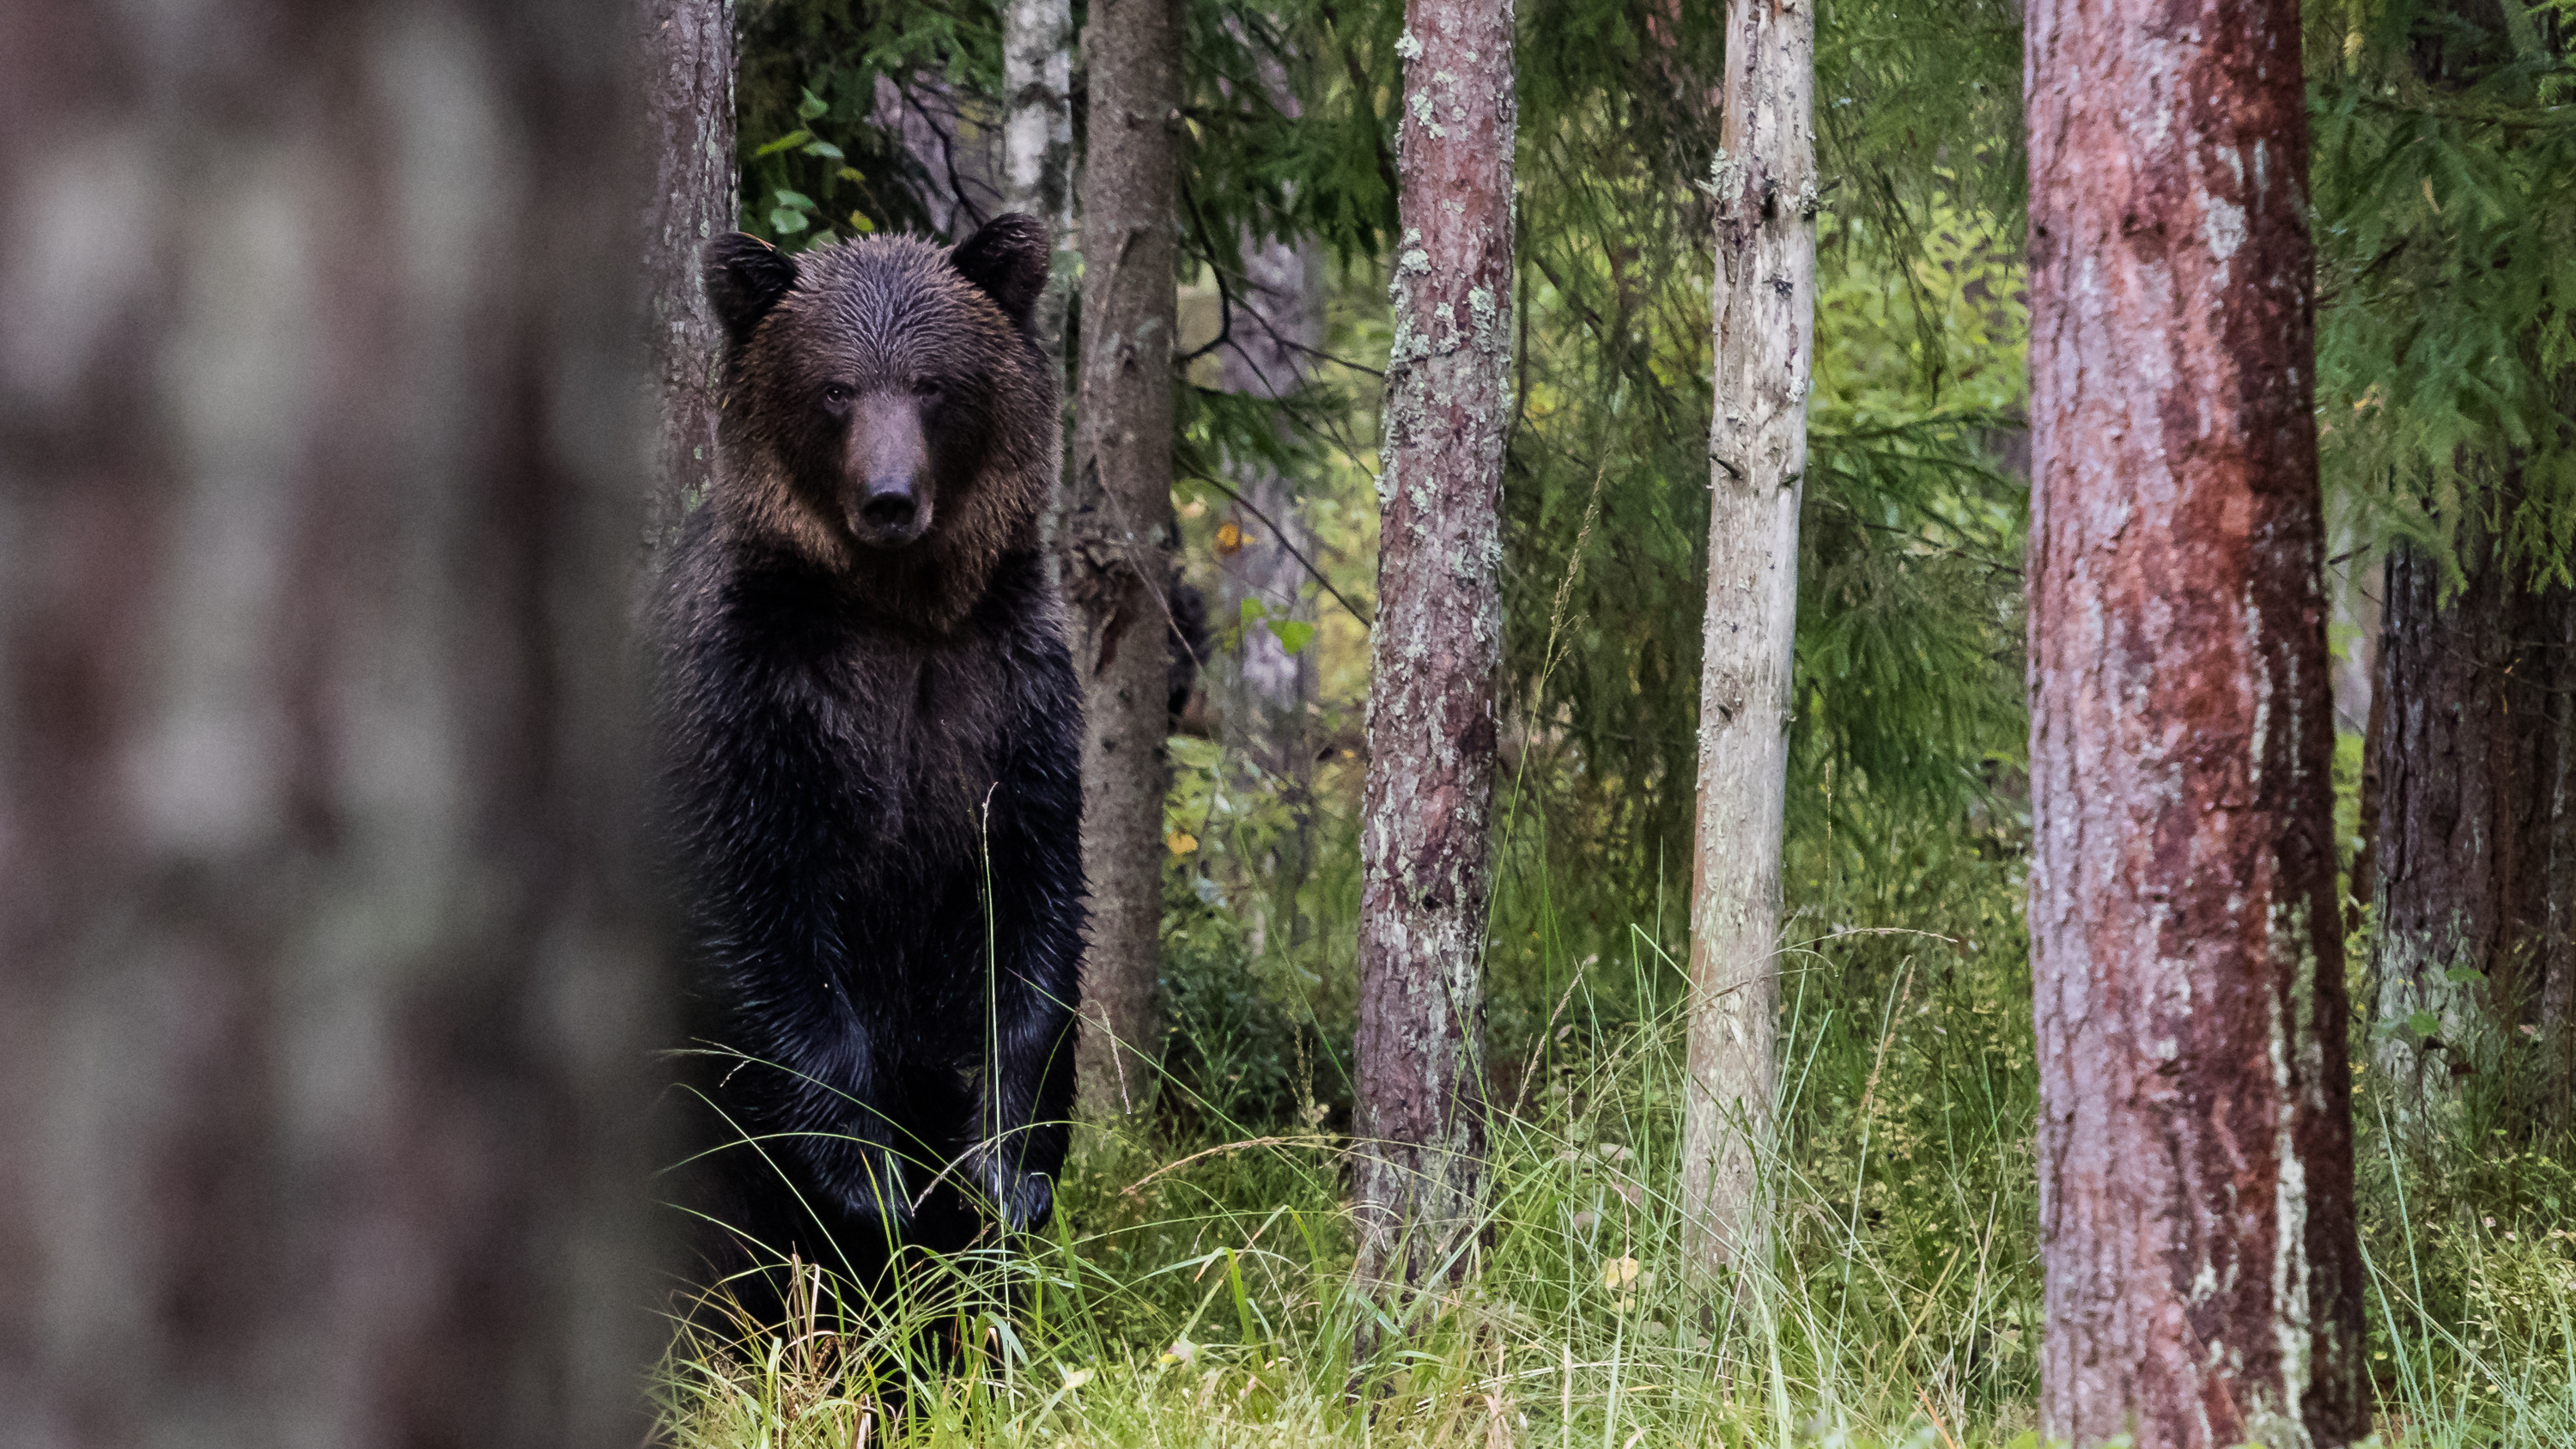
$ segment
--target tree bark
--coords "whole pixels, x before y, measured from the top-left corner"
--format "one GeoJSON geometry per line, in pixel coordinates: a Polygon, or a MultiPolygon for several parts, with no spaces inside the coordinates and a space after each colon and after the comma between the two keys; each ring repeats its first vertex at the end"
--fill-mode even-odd
{"type": "Polygon", "coordinates": [[[643,1432],[638,1377],[661,1332],[646,1262],[651,1191],[641,1134],[665,980],[663,923],[639,865],[641,763],[623,609],[650,455],[639,354],[630,52],[583,38],[631,34],[631,12],[591,0],[139,10],[37,1],[11,9],[0,69],[0,970],[0,1438],[47,1445],[633,1445],[643,1432]]]}
{"type": "Polygon", "coordinates": [[[1167,792],[1169,594],[1175,529],[1170,498],[1174,420],[1180,23],[1176,0],[1102,0],[1089,13],[1085,38],[1091,105],[1082,188],[1082,345],[1074,455],[1061,542],[1066,591],[1075,611],[1074,657],[1085,688],[1083,853],[1091,900],[1079,1064],[1081,1104],[1093,1117],[1132,1112],[1146,1104],[1159,1054],[1153,1007],[1159,963],[1164,798],[1167,792]]]}
{"type": "Polygon", "coordinates": [[[1489,825],[1498,738],[1500,490],[1511,394],[1514,157],[1513,18],[1509,0],[1408,0],[1398,51],[1403,60],[1398,156],[1400,237],[1389,283],[1393,330],[1384,402],[1385,434],[1377,487],[1382,516],[1362,826],[1363,888],[1359,944],[1357,1273],[1392,1300],[1464,1273],[1482,1194],[1485,1146],[1482,972],[1490,888],[1489,825]]]}
{"type": "MultiPolygon", "coordinates": [[[[1313,845],[1313,753],[1306,719],[1317,688],[1312,648],[1291,655],[1271,628],[1243,627],[1241,648],[1218,673],[1225,748],[1255,790],[1275,794],[1288,818],[1260,865],[1277,920],[1293,950],[1308,938],[1298,898],[1310,868],[1313,845]]],[[[1229,391],[1277,399],[1292,395],[1307,382],[1309,359],[1323,341],[1322,257],[1314,242],[1248,241],[1232,339],[1222,354],[1222,383],[1229,391]]],[[[1256,457],[1236,470],[1242,502],[1230,515],[1237,542],[1230,552],[1220,535],[1218,618],[1229,625],[1242,620],[1245,601],[1258,601],[1270,618],[1312,624],[1317,610],[1303,592],[1315,548],[1294,480],[1256,457]]]]}
{"type": "Polygon", "coordinates": [[[652,171],[644,209],[644,286],[660,434],[646,512],[649,545],[659,548],[675,537],[682,518],[711,485],[715,460],[715,428],[720,401],[721,331],[701,285],[700,250],[708,239],[735,229],[738,204],[735,152],[734,25],[732,0],[649,0],[642,10],[641,74],[648,155],[652,171]]]}
{"type": "Polygon", "coordinates": [[[2562,585],[2533,589],[2526,570],[2507,563],[2495,538],[2469,526],[2458,540],[2465,585],[2445,600],[2440,562],[2402,544],[2388,560],[2380,691],[2387,709],[2371,762],[2378,784],[2374,953],[2376,974],[2374,1065],[2392,1080],[2394,1105],[2410,1136],[2439,1135],[2463,1105],[2455,1084],[2472,1073],[2497,1071],[2525,1026],[2547,1038],[2553,1067],[2542,1081],[2513,1084],[2560,1097],[2571,971],[2568,911],[2576,884],[2576,801],[2569,798],[2571,691],[2576,691],[2576,591],[2562,585]]]}
{"type": "Polygon", "coordinates": [[[1073,169],[1074,143],[1071,106],[1074,36],[1070,0],[1004,0],[1004,203],[1006,208],[1044,219],[1054,240],[1049,283],[1035,310],[1035,326],[1042,348],[1062,366],[1068,298],[1079,262],[1073,169]]]}
{"type": "Polygon", "coordinates": [[[1701,691],[1683,1157],[1683,1215],[1695,1264],[1745,1263],[1761,1251],[1760,1160],[1770,1134],[1776,1085],[1775,1034],[1782,900],[1781,863],[1793,666],[1799,516],[1806,455],[1806,402],[1813,358],[1816,188],[1812,124],[1814,49],[1812,7],[1729,0],[1719,153],[1710,180],[1716,202],[1715,409],[1710,439],[1712,507],[1701,691]]]}
{"type": "Polygon", "coordinates": [[[2139,1449],[2262,1443],[2281,1449],[2349,1444],[2369,1431],[2352,1174],[2343,977],[2333,834],[2322,524],[2312,404],[2311,252],[2305,224],[2306,132],[2296,4],[2038,0],[2027,17],[2035,507],[2031,534],[2034,860],[2030,909],[2041,1082],[2042,1239],[2046,1279],[2040,1432],[2087,1447],[2129,1433],[2139,1449]]]}

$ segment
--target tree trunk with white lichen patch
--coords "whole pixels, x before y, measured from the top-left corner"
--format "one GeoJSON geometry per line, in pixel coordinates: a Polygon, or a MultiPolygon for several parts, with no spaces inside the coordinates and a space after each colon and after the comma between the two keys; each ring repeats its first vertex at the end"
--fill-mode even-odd
{"type": "Polygon", "coordinates": [[[1060,543],[1076,667],[1085,691],[1083,855],[1090,900],[1079,1067],[1082,1108],[1094,1117],[1135,1112],[1150,1099],[1159,1051],[1152,1007],[1159,966],[1164,799],[1167,788],[1169,587],[1172,578],[1175,285],[1180,17],[1176,0],[1094,0],[1087,23],[1090,105],[1082,190],[1082,341],[1075,441],[1060,543]]]}
{"type": "Polygon", "coordinates": [[[2037,0],[2027,18],[2034,492],[2030,553],[2034,863],[2029,904],[2041,1086],[2042,1239],[2046,1274],[2041,1433],[2087,1447],[2129,1434],[2139,1449],[2344,1446],[2368,1432],[2335,843],[2306,203],[2307,137],[2296,5],[2037,0]]]}
{"type": "Polygon", "coordinates": [[[1359,1275],[1397,1312],[1466,1271],[1482,1194],[1485,1145],[1482,972],[1490,881],[1489,826],[1498,733],[1496,681],[1501,641],[1499,505],[1506,428],[1513,406],[1510,375],[1513,256],[1513,22],[1509,0],[1409,0],[1398,51],[1404,62],[1398,146],[1400,238],[1390,284],[1393,332],[1384,403],[1378,617],[1373,628],[1359,953],[1360,1016],[1357,1040],[1359,1275]]]}
{"type": "Polygon", "coordinates": [[[1813,24],[1809,7],[1731,0],[1720,143],[1710,182],[1716,209],[1715,410],[1710,439],[1712,506],[1699,730],[1682,1193],[1692,1261],[1703,1266],[1746,1263],[1759,1252],[1761,1163],[1773,1118],[1782,846],[1795,619],[1798,530],[1806,456],[1806,401],[1813,358],[1816,186],[1812,130],[1813,24]]]}

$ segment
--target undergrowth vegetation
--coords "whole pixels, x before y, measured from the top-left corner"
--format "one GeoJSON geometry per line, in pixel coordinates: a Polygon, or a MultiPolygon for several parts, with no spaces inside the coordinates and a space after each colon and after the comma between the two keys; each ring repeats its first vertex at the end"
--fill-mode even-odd
{"type": "MultiPolygon", "coordinates": [[[[1589,954],[1522,983],[1551,993],[1490,1046],[1496,1151],[1485,1229],[1451,1293],[1392,1307],[1355,1290],[1346,1203],[1348,1029],[1275,943],[1256,961],[1245,901],[1195,889],[1197,862],[1173,866],[1165,1011],[1173,1030],[1154,1110],[1127,1132],[1086,1129],[1044,1237],[912,1271],[898,1306],[862,1314],[809,1268],[795,1321],[732,1337],[680,1334],[659,1375],[662,1442],[683,1449],[822,1445],[1257,1446],[1318,1442],[1649,1449],[1808,1444],[1957,1449],[2034,1442],[2042,1302],[2032,1122],[2037,1101],[2019,854],[2009,827],[1884,837],[1866,876],[1847,878],[1821,831],[1792,853],[1796,941],[1785,955],[1783,1128],[1767,1158],[1771,1254],[1724,1282],[1695,1282],[1682,1268],[1675,1188],[1680,1066],[1678,929],[1646,908],[1620,952],[1589,954]],[[1405,1316],[1403,1347],[1354,1363],[1354,1332],[1371,1314],[1405,1316]]],[[[2372,1362],[2387,1443],[2481,1449],[2576,1442],[2576,1237],[2560,1226],[2576,1192],[2562,1152],[2391,1138],[2364,1079],[2360,1111],[2362,1219],[2372,1278],[2372,1362]]],[[[1553,897],[1513,903],[1517,919],[1593,908],[1553,897]]],[[[1307,887],[1321,903],[1342,892],[1327,870],[1307,887]]]]}

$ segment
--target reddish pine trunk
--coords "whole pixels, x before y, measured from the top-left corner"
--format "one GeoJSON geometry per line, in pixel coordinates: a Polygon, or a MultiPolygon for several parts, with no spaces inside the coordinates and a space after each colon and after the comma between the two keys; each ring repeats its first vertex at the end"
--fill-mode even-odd
{"type": "Polygon", "coordinates": [[[662,983],[656,912],[638,861],[643,777],[623,611],[644,456],[634,195],[618,186],[632,111],[621,7],[589,0],[482,0],[430,8],[371,0],[155,10],[22,0],[0,22],[0,1034],[0,1440],[51,1445],[627,1446],[643,1433],[641,1372],[660,1330],[642,1251],[653,1192],[640,1136],[662,983]]]}
{"type": "Polygon", "coordinates": [[[1408,0],[1404,32],[1398,241],[1391,285],[1393,336],[1385,396],[1378,612],[1373,632],[1359,954],[1359,1273],[1391,1289],[1446,1280],[1462,1270],[1482,1188],[1484,1148],[1482,965],[1490,883],[1488,837],[1498,735],[1496,677],[1500,661],[1499,510],[1505,429],[1513,407],[1510,385],[1514,105],[1510,0],[1408,0]]]}
{"type": "Polygon", "coordinates": [[[1074,607],[1074,658],[1085,688],[1083,856],[1091,900],[1079,1061],[1083,1109],[1094,1117],[1134,1111],[1146,1102],[1160,1055],[1153,1009],[1158,970],[1167,757],[1174,399],[1172,349],[1178,304],[1175,283],[1180,22],[1176,0],[1097,0],[1088,13],[1083,48],[1089,64],[1088,137],[1081,193],[1084,262],[1076,432],[1061,540],[1066,594],[1074,607]]]}
{"type": "Polygon", "coordinates": [[[2089,1447],[2126,1432],[2143,1449],[2262,1442],[2279,1449],[2347,1444],[2367,1431],[2359,1259],[2352,1214],[2349,1079],[2331,811],[2331,752],[2304,196],[2307,150],[2296,5],[2040,0],[2027,13],[2035,503],[2031,546],[2034,860],[2030,913],[2042,1086],[2040,1137],[2047,1322],[2042,1374],[2042,1433],[2089,1447]]]}

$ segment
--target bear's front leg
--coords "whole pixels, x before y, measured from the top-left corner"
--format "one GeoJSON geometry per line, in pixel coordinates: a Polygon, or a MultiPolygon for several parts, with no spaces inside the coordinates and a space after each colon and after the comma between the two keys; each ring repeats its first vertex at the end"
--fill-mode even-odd
{"type": "Polygon", "coordinates": [[[978,1053],[976,1142],[964,1166],[1010,1230],[1025,1231],[1044,1225],[1053,1208],[1054,1183],[1069,1147],[1083,919],[1083,876],[1079,850],[1080,792],[1072,738],[1047,738],[1036,748],[1023,748],[996,789],[987,822],[988,861],[986,902],[992,925],[989,951],[983,952],[989,1008],[978,1053]]]}

